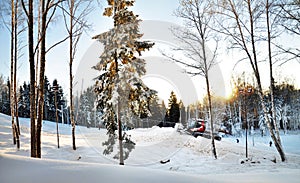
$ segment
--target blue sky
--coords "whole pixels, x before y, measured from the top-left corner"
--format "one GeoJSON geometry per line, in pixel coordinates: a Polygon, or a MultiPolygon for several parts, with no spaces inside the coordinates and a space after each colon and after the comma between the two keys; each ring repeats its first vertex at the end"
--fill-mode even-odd
{"type": "MultiPolygon", "coordinates": [[[[178,5],[178,1],[174,0],[137,0],[133,9],[134,12],[139,15],[141,19],[148,20],[160,20],[173,22],[177,20],[172,14],[178,5]]],[[[111,18],[105,17],[102,16],[103,8],[106,7],[106,1],[102,0],[100,6],[95,6],[95,10],[89,15],[89,22],[93,24],[92,30],[89,30],[88,34],[85,34],[81,39],[79,43],[74,69],[76,71],[79,61],[89,46],[93,43],[92,36],[108,30],[113,24],[111,18]]],[[[51,82],[53,79],[57,78],[59,82],[64,78],[67,72],[68,64],[67,43],[63,44],[55,48],[47,55],[46,68],[46,74],[49,78],[51,82]]],[[[0,48],[1,52],[0,57],[0,74],[3,74],[5,76],[9,76],[10,72],[10,35],[6,28],[0,28],[0,48]]],[[[64,35],[64,29],[60,20],[49,26],[49,31],[47,34],[47,44],[50,45],[58,40],[62,39],[64,35]]],[[[29,81],[29,77],[27,73],[29,72],[28,63],[28,59],[27,48],[23,49],[24,55],[19,61],[19,78],[18,80],[21,84],[25,81],[29,81]]],[[[23,38],[25,43],[27,40],[27,33],[24,33],[23,38]]],[[[61,84],[67,87],[68,83],[66,82],[61,84]]]]}

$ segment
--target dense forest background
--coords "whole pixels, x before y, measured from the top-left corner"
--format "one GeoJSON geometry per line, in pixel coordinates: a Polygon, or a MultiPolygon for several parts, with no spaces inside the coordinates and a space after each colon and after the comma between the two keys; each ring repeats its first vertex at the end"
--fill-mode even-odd
{"type": "MultiPolygon", "coordinates": [[[[254,130],[260,130],[264,135],[268,132],[258,94],[253,84],[242,82],[242,76],[237,79],[234,85],[234,89],[231,97],[226,99],[221,97],[213,96],[213,115],[216,122],[215,126],[217,130],[226,130],[227,133],[239,135],[240,131],[247,127],[254,130]],[[240,90],[246,88],[252,90],[245,95],[240,90]]],[[[128,128],[150,128],[164,121],[180,122],[186,127],[191,120],[198,118],[207,119],[207,98],[185,107],[182,101],[174,100],[175,94],[171,92],[169,102],[166,107],[163,101],[157,98],[151,102],[150,107],[153,116],[142,119],[134,116],[130,116],[130,120],[124,122],[128,128]],[[178,106],[174,113],[179,113],[178,121],[170,120],[170,110],[174,110],[172,106],[178,106]]],[[[300,90],[295,87],[286,81],[281,83],[276,84],[274,92],[276,109],[276,117],[280,128],[285,132],[288,130],[296,130],[300,129],[300,90]]],[[[67,99],[61,86],[56,81],[58,89],[55,91],[55,81],[52,82],[52,85],[45,76],[44,95],[44,120],[56,121],[55,92],[57,98],[58,122],[61,123],[70,124],[70,113],[67,99]]],[[[93,91],[93,85],[76,96],[74,101],[75,111],[75,120],[77,125],[92,127],[104,127],[103,121],[101,121],[101,112],[97,111],[93,104],[97,96],[93,91]]],[[[29,82],[25,82],[19,88],[17,92],[18,104],[18,115],[21,117],[30,118],[29,86],[29,82]]],[[[10,115],[10,80],[0,75],[0,112],[6,114],[10,115]]],[[[264,94],[265,101],[268,105],[269,115],[272,116],[270,100],[270,94],[267,89],[264,94]]]]}

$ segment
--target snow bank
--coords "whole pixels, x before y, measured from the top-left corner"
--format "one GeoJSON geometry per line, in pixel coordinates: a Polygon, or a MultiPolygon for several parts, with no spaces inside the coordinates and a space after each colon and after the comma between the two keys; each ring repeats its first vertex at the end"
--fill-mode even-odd
{"type": "Polygon", "coordinates": [[[189,183],[196,183],[203,182],[218,183],[225,182],[232,183],[243,182],[247,183],[254,182],[258,183],[262,182],[264,183],[268,182],[275,183],[285,182],[294,183],[299,182],[299,176],[294,176],[300,174],[300,170],[289,170],[282,172],[271,172],[267,174],[260,173],[236,174],[200,175],[190,175],[186,174],[162,171],[144,168],[140,168],[125,166],[99,164],[62,161],[43,159],[43,160],[28,158],[12,155],[0,155],[0,172],[1,182],[8,183],[17,183],[15,182],[30,183],[36,182],[43,183],[70,183],[97,182],[122,183],[152,183],[156,182],[189,183]]]}
{"type": "MultiPolygon", "coordinates": [[[[195,183],[199,182],[199,176],[194,176],[171,172],[168,172],[150,169],[125,166],[111,165],[98,164],[62,161],[49,160],[45,159],[41,160],[9,155],[0,155],[0,165],[1,163],[0,172],[1,182],[6,183],[17,183],[15,182],[30,183],[36,182],[43,183],[81,183],[85,182],[87,183],[98,182],[121,183],[143,183],[166,182],[178,183],[187,182],[195,183]]],[[[201,177],[204,182],[208,182],[208,179],[201,177]]]]}

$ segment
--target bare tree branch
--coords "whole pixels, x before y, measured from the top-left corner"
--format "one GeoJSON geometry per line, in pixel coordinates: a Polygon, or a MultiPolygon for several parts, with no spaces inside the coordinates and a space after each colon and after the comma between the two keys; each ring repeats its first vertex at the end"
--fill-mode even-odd
{"type": "Polygon", "coordinates": [[[167,54],[163,53],[164,56],[175,62],[179,63],[183,65],[189,69],[187,73],[193,76],[197,75],[204,76],[206,83],[206,87],[208,99],[209,117],[211,131],[212,141],[212,153],[217,160],[217,155],[214,141],[213,126],[212,108],[211,97],[210,85],[208,75],[209,69],[216,63],[216,59],[217,47],[212,54],[214,54],[211,58],[207,47],[207,43],[212,40],[213,35],[210,23],[212,23],[214,13],[213,15],[211,12],[212,1],[188,0],[181,0],[180,3],[181,6],[175,11],[175,15],[185,21],[186,29],[181,29],[179,28],[171,30],[175,36],[182,44],[180,49],[174,49],[184,51],[184,55],[194,63],[190,63],[187,61],[183,61],[167,54]],[[191,29],[190,31],[187,29],[191,29]]]}

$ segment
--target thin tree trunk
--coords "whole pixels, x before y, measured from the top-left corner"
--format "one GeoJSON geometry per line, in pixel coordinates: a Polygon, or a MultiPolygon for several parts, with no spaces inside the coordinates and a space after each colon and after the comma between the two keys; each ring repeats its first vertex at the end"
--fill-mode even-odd
{"type": "Polygon", "coordinates": [[[28,13],[27,11],[23,0],[22,0],[22,4],[23,8],[27,15],[28,21],[28,52],[29,56],[30,72],[30,113],[31,133],[31,157],[36,157],[36,147],[35,136],[36,128],[35,123],[36,115],[35,96],[35,71],[34,54],[34,50],[33,45],[34,41],[33,32],[33,0],[29,0],[28,3],[28,13]]]}
{"type": "Polygon", "coordinates": [[[43,116],[44,102],[44,80],[45,76],[44,75],[45,71],[45,67],[46,57],[45,59],[46,53],[46,28],[47,14],[47,10],[45,10],[45,0],[42,0],[41,3],[41,10],[42,14],[41,29],[42,33],[41,38],[41,42],[40,65],[39,81],[38,94],[38,116],[37,120],[36,139],[37,157],[40,158],[41,158],[41,132],[43,116]]]}
{"type": "Polygon", "coordinates": [[[14,53],[15,47],[14,49],[15,29],[15,15],[14,0],[11,0],[11,67],[10,84],[10,99],[11,115],[12,129],[13,143],[15,146],[16,142],[16,135],[14,118],[15,114],[14,116],[15,107],[14,96],[15,91],[14,86],[14,55],[15,57],[14,53]]]}
{"type": "MultiPolygon", "coordinates": [[[[38,86],[39,76],[39,72],[40,74],[39,70],[40,52],[41,47],[39,43],[42,35],[41,24],[41,6],[39,6],[38,9],[38,18],[37,22],[38,24],[37,33],[38,31],[37,37],[38,49],[36,51],[36,55],[35,53],[36,58],[34,59],[36,59],[35,72],[35,83],[36,81],[35,85],[38,86]]],[[[35,89],[36,97],[35,95],[36,99],[35,99],[36,101],[36,105],[38,105],[38,95],[39,97],[38,87],[36,87],[35,89]]]]}
{"type": "Polygon", "coordinates": [[[251,38],[252,48],[254,59],[255,70],[254,71],[258,85],[259,90],[259,94],[262,105],[262,106],[269,130],[273,141],[275,146],[281,157],[282,161],[285,161],[286,159],[286,158],[281,145],[276,138],[274,131],[273,131],[270,119],[268,115],[268,112],[264,102],[263,93],[262,87],[261,84],[260,76],[257,63],[256,51],[254,35],[254,25],[253,16],[251,8],[251,4],[250,0],[248,0],[248,6],[250,19],[251,31],[251,38]]]}
{"type": "Polygon", "coordinates": [[[74,118],[74,114],[73,97],[73,76],[72,72],[73,66],[73,29],[73,20],[74,4],[74,0],[71,0],[70,13],[70,24],[69,41],[70,39],[69,52],[70,52],[69,54],[70,58],[69,65],[70,89],[70,113],[72,128],[72,144],[73,150],[76,150],[75,135],[75,129],[76,127],[74,118]]]}
{"type": "Polygon", "coordinates": [[[121,111],[120,106],[120,101],[118,101],[117,108],[117,112],[118,128],[118,134],[119,138],[118,136],[119,142],[120,158],[120,163],[118,164],[123,165],[124,165],[123,149],[123,145],[122,140],[123,142],[122,131],[122,125],[121,118],[120,109],[121,111]]]}
{"type": "Polygon", "coordinates": [[[277,150],[280,155],[282,161],[283,163],[286,159],[286,158],[285,154],[281,145],[278,141],[275,136],[274,129],[273,131],[272,127],[269,117],[266,116],[268,116],[268,112],[264,102],[263,100],[263,96],[262,92],[259,92],[260,99],[262,104],[263,111],[266,119],[267,124],[270,134],[270,135],[277,150]]]}
{"type": "Polygon", "coordinates": [[[211,132],[211,141],[212,149],[212,153],[215,159],[217,159],[216,146],[215,147],[214,135],[213,130],[214,132],[213,114],[212,113],[212,105],[210,89],[209,79],[208,72],[206,57],[205,47],[204,42],[202,44],[203,48],[204,66],[206,71],[205,76],[207,91],[208,98],[209,112],[209,117],[211,132]]]}
{"type": "Polygon", "coordinates": [[[210,131],[211,135],[211,139],[212,149],[212,153],[215,159],[217,159],[216,147],[215,146],[214,135],[213,131],[214,131],[213,121],[212,108],[211,96],[209,87],[210,87],[209,83],[208,76],[206,77],[207,93],[208,97],[209,109],[209,115],[210,121],[211,133],[210,131]]]}
{"type": "MultiPolygon", "coordinates": [[[[120,99],[118,99],[117,108],[116,106],[117,110],[117,114],[118,130],[118,137],[119,143],[120,159],[120,163],[118,164],[123,165],[124,165],[123,149],[123,145],[122,140],[123,142],[122,131],[122,126],[120,108],[121,107],[120,104],[120,99]]],[[[117,74],[118,79],[119,78],[118,73],[118,63],[117,52],[115,49],[114,62],[115,60],[115,70],[117,74]]]]}
{"type": "MultiPolygon", "coordinates": [[[[270,27],[269,12],[269,1],[267,0],[266,7],[267,26],[268,38],[268,47],[269,55],[268,53],[269,58],[270,76],[270,90],[271,96],[272,110],[273,124],[276,132],[276,136],[275,135],[271,125],[271,123],[269,118],[267,118],[268,127],[271,134],[271,137],[274,143],[276,148],[280,155],[283,162],[286,160],[286,157],[282,147],[280,138],[279,131],[276,121],[276,113],[274,99],[274,83],[273,74],[272,70],[273,70],[272,66],[271,39],[270,27]]],[[[264,105],[265,115],[266,116],[268,115],[266,109],[266,108],[264,105]]],[[[262,102],[263,104],[263,99],[262,102]]]]}
{"type": "Polygon", "coordinates": [[[73,150],[76,150],[75,135],[75,130],[76,126],[75,124],[74,113],[73,98],[73,91],[72,87],[73,89],[72,83],[73,85],[72,67],[72,64],[70,61],[70,113],[72,128],[72,144],[73,150]]]}
{"type": "Polygon", "coordinates": [[[57,148],[60,148],[59,141],[59,134],[58,119],[58,114],[57,99],[57,91],[55,91],[55,109],[56,119],[56,123],[57,137],[57,148]]]}
{"type": "Polygon", "coordinates": [[[272,57],[271,46],[271,35],[270,28],[269,11],[269,0],[266,0],[266,11],[267,25],[268,43],[268,57],[269,61],[270,77],[270,93],[272,109],[272,116],[274,128],[276,133],[276,137],[278,141],[279,144],[281,144],[281,142],[278,125],[277,126],[276,111],[274,97],[274,86],[273,69],[272,57]]]}
{"type": "Polygon", "coordinates": [[[18,107],[17,90],[16,92],[17,84],[17,69],[18,51],[18,28],[17,30],[18,22],[18,4],[19,0],[16,0],[15,11],[15,43],[14,42],[15,48],[14,67],[14,85],[15,91],[14,95],[15,105],[16,106],[15,110],[16,122],[18,130],[18,135],[20,135],[20,131],[18,113],[18,107]]]}
{"type": "Polygon", "coordinates": [[[17,55],[18,50],[17,47],[18,47],[17,44],[18,43],[17,36],[18,38],[17,34],[18,28],[17,30],[18,23],[17,25],[18,17],[17,19],[18,13],[18,0],[16,0],[15,9],[14,24],[14,39],[15,37],[14,44],[14,80],[13,78],[14,82],[13,84],[14,90],[14,103],[15,109],[14,107],[16,120],[15,134],[16,138],[17,148],[20,149],[20,128],[18,114],[18,107],[17,90],[17,55]]]}

